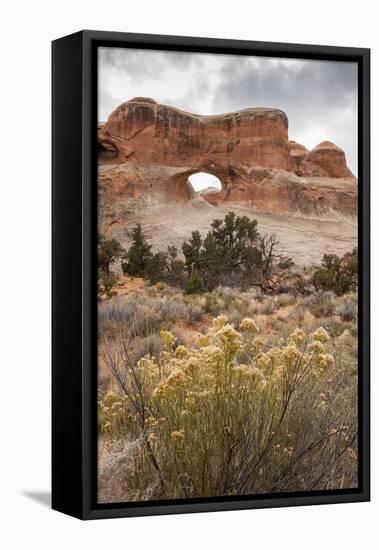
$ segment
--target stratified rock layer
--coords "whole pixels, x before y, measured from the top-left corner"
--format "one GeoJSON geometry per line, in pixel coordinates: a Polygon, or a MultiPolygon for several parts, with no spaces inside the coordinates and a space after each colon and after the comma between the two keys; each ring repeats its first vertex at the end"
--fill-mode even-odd
{"type": "Polygon", "coordinates": [[[286,114],[282,110],[266,108],[253,108],[215,116],[202,116],[188,113],[175,108],[159,104],[148,98],[134,98],[118,107],[98,130],[99,160],[100,223],[103,229],[120,223],[143,208],[176,202],[206,201],[215,206],[227,202],[248,204],[257,209],[284,214],[295,212],[320,215],[336,210],[346,215],[355,215],[357,206],[357,182],[347,166],[344,152],[331,142],[323,142],[310,151],[300,144],[288,140],[288,122],[286,114]],[[222,183],[222,191],[217,194],[212,193],[196,194],[188,180],[189,176],[198,172],[208,172],[218,177],[222,183]]]}
{"type": "Polygon", "coordinates": [[[333,143],[328,141],[323,141],[308,153],[301,162],[299,168],[300,175],[315,175],[338,178],[343,177],[352,177],[353,175],[347,166],[345,153],[333,143]],[[319,172],[318,174],[311,172],[316,168],[319,172]]]}
{"type": "Polygon", "coordinates": [[[103,129],[103,135],[112,141],[118,152],[115,161],[122,162],[133,157],[141,163],[155,163],[171,166],[185,166],[207,162],[212,162],[226,168],[231,165],[242,165],[251,166],[255,165],[288,170],[292,170],[292,163],[288,146],[288,121],[284,112],[276,109],[256,108],[218,116],[201,116],[188,113],[175,108],[157,104],[153,99],[136,98],[119,106],[110,116],[103,129]]]}

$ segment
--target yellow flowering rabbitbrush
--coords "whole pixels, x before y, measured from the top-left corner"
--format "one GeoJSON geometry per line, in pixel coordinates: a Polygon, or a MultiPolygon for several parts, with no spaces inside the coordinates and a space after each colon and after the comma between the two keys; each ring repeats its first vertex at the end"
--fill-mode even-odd
{"type": "Polygon", "coordinates": [[[239,326],[241,332],[251,333],[253,334],[257,332],[258,332],[258,328],[254,320],[250,318],[246,318],[241,321],[240,326],[240,328],[239,326]]]}
{"type": "MultiPolygon", "coordinates": [[[[163,350],[158,358],[147,356],[139,360],[128,387],[132,393],[122,399],[114,392],[99,397],[100,429],[107,437],[116,430],[141,441],[136,475],[122,481],[136,497],[154,487],[156,498],[212,496],[224,494],[245,494],[262,491],[269,476],[273,487],[280,480],[279,490],[288,488],[284,473],[296,456],[304,468],[317,457],[319,449],[328,456],[329,432],[333,426],[324,419],[331,409],[328,388],[340,371],[334,368],[335,362],[328,333],[321,327],[308,336],[299,328],[273,346],[257,335],[258,327],[253,319],[244,318],[237,329],[224,314],[214,319],[207,333],[198,335],[193,346],[176,345],[175,337],[167,330],[161,331],[163,350]],[[326,433],[322,448],[313,438],[322,438],[321,429],[326,433]],[[301,422],[304,427],[300,437],[298,432],[301,422]],[[311,456],[304,452],[308,448],[313,450],[311,456]]],[[[290,485],[302,487],[303,479],[294,477],[290,485]]],[[[334,436],[332,445],[338,445],[340,440],[334,436]]]]}

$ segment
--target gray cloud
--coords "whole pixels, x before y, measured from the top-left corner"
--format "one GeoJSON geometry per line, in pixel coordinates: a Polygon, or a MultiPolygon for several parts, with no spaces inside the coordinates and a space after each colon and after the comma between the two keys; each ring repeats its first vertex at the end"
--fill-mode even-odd
{"type": "Polygon", "coordinates": [[[223,64],[221,71],[221,80],[215,92],[214,107],[222,111],[231,109],[238,105],[242,108],[253,106],[264,106],[280,108],[287,113],[289,120],[289,135],[300,140],[314,134],[319,140],[328,139],[334,141],[345,150],[352,169],[356,173],[357,163],[357,67],[354,63],[289,60],[262,58],[238,58],[238,60],[230,59],[223,64]],[[322,130],[326,132],[324,136],[319,135],[322,130]]]}
{"type": "Polygon", "coordinates": [[[199,72],[196,77],[189,84],[188,90],[185,95],[175,97],[169,96],[162,98],[161,103],[196,113],[200,113],[203,111],[202,107],[204,99],[207,95],[212,93],[210,81],[205,74],[199,72]]]}
{"type": "Polygon", "coordinates": [[[247,105],[252,101],[267,103],[272,101],[277,105],[278,103],[302,108],[308,103],[315,103],[325,106],[337,106],[342,102],[350,101],[356,94],[356,65],[349,63],[271,59],[267,58],[243,58],[239,57],[237,62],[233,58],[224,63],[222,70],[222,81],[217,91],[217,101],[233,98],[247,105]]]}
{"type": "MultiPolygon", "coordinates": [[[[124,100],[120,97],[116,97],[109,93],[107,89],[100,89],[101,97],[101,101],[102,107],[101,111],[108,114],[108,115],[120,105],[124,100]]],[[[105,122],[107,117],[99,114],[99,122],[105,122]]]]}
{"type": "Polygon", "coordinates": [[[178,68],[180,70],[184,70],[188,69],[192,65],[197,65],[199,68],[203,66],[203,59],[201,56],[188,54],[187,52],[163,52],[169,62],[171,66],[178,68]]]}
{"type": "Polygon", "coordinates": [[[148,51],[144,50],[107,47],[101,47],[99,51],[99,63],[101,67],[105,67],[109,70],[118,71],[122,71],[132,76],[133,80],[139,80],[145,78],[159,79],[163,78],[168,62],[171,68],[175,68],[179,71],[184,71],[192,65],[202,66],[202,61],[201,57],[183,52],[169,52],[157,50],[152,50],[148,51]]]}
{"type": "Polygon", "coordinates": [[[179,52],[136,50],[119,48],[101,48],[99,58],[99,118],[104,120],[118,104],[136,95],[149,96],[160,102],[199,114],[215,114],[257,106],[274,107],[286,111],[289,121],[289,136],[311,148],[324,139],[333,141],[345,150],[351,170],[357,173],[357,65],[352,63],[237,56],[198,54],[179,52]]]}
{"type": "Polygon", "coordinates": [[[148,62],[149,58],[140,50],[136,50],[130,49],[102,47],[99,52],[99,66],[105,68],[109,71],[119,71],[129,75],[133,75],[133,79],[138,81],[139,80],[147,78],[155,78],[159,79],[164,67],[163,60],[158,57],[156,57],[153,64],[148,62]]]}

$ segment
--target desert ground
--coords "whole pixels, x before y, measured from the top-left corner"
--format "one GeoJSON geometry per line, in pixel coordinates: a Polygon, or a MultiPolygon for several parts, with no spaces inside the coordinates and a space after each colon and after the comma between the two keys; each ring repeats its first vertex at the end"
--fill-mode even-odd
{"type": "Polygon", "coordinates": [[[356,219],[334,213],[325,217],[306,215],[301,213],[289,215],[263,212],[245,204],[229,203],[218,206],[212,206],[199,196],[184,205],[158,205],[143,209],[137,216],[131,215],[119,231],[115,230],[111,233],[119,238],[120,242],[127,244],[130,240],[127,232],[139,221],[155,251],[165,247],[167,242],[179,248],[183,242],[189,238],[194,228],[198,229],[202,234],[206,234],[214,218],[223,218],[229,211],[233,211],[240,216],[246,216],[257,221],[261,232],[265,234],[275,234],[279,240],[281,253],[293,257],[298,266],[308,266],[319,263],[325,253],[334,253],[340,256],[351,251],[357,244],[357,228],[356,219]]]}

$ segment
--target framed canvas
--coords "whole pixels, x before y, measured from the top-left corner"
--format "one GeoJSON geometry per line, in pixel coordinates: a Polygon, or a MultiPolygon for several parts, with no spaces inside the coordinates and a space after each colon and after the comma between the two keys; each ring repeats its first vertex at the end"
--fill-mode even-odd
{"type": "Polygon", "coordinates": [[[370,461],[369,448],[369,308],[370,54],[368,49],[88,31],[84,31],[53,41],[53,299],[52,508],[83,519],[365,501],[369,500],[370,461]]]}

